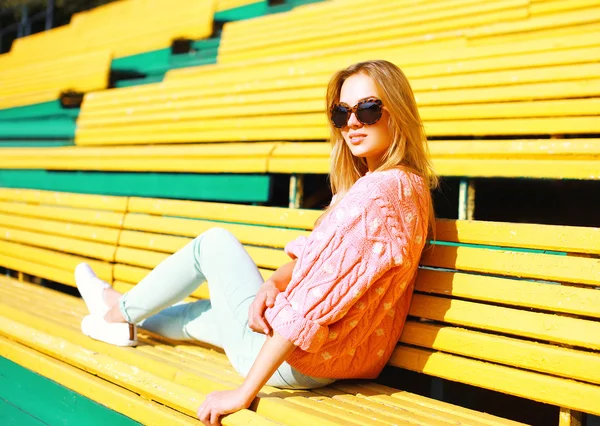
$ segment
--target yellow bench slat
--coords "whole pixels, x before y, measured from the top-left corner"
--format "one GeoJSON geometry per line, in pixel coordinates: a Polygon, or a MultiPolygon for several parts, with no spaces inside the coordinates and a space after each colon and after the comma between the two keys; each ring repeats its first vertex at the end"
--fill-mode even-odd
{"type": "Polygon", "coordinates": [[[600,388],[597,386],[512,368],[442,353],[412,348],[404,347],[395,352],[390,364],[394,366],[476,386],[562,407],[568,407],[578,411],[588,412],[596,415],[600,414],[600,388]],[[519,386],[514,385],[519,382],[519,386]]]}
{"type": "Polygon", "coordinates": [[[114,260],[115,245],[98,242],[94,242],[77,239],[38,233],[0,226],[0,239],[7,241],[25,244],[52,249],[59,251],[86,256],[93,258],[109,261],[114,260]]]}
{"type": "Polygon", "coordinates": [[[527,253],[515,251],[465,247],[454,247],[436,246],[434,250],[425,251],[421,261],[422,265],[508,276],[513,276],[558,282],[567,282],[582,285],[598,286],[600,282],[600,261],[595,259],[535,253],[527,253]]]}
{"type": "MultiPolygon", "coordinates": [[[[545,344],[489,334],[453,327],[408,321],[405,326],[401,338],[402,343],[459,355],[486,361],[498,363],[515,367],[564,377],[570,379],[593,383],[600,383],[600,358],[593,353],[545,344]]],[[[396,351],[403,350],[401,345],[396,351]]]]}
{"type": "Polygon", "coordinates": [[[600,292],[594,289],[581,288],[524,281],[479,275],[445,272],[421,269],[418,274],[415,289],[422,292],[443,295],[520,307],[529,307],[534,309],[600,318],[600,292]]]}
{"type": "Polygon", "coordinates": [[[140,397],[136,394],[78,369],[41,353],[0,336],[0,355],[26,368],[52,380],[115,411],[119,412],[143,424],[149,424],[155,422],[173,425],[197,425],[197,420],[191,417],[186,416],[152,401],[140,397]]]}
{"type": "Polygon", "coordinates": [[[451,323],[455,325],[470,327],[526,337],[539,340],[578,346],[598,350],[600,346],[600,322],[543,313],[527,311],[453,299],[446,299],[438,297],[419,294],[414,294],[408,315],[451,323]]]}

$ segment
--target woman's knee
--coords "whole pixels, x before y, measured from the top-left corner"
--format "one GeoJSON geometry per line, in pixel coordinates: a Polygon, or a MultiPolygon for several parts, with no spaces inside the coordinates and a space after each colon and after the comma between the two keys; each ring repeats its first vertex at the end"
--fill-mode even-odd
{"type": "Polygon", "coordinates": [[[236,246],[242,245],[239,241],[229,230],[219,227],[213,227],[196,237],[195,242],[203,253],[221,253],[231,251],[236,246]]]}

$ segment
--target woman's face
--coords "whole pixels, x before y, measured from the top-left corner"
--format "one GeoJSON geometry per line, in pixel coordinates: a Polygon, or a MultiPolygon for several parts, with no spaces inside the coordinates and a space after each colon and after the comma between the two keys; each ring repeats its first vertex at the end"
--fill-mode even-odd
{"type": "MultiPolygon", "coordinates": [[[[366,158],[369,170],[374,170],[379,164],[382,157],[388,148],[392,139],[390,130],[388,126],[389,113],[383,109],[381,118],[374,124],[370,125],[362,124],[356,117],[354,113],[352,113],[346,126],[340,129],[342,133],[344,140],[354,156],[359,157],[366,158]]],[[[342,86],[340,94],[340,102],[353,107],[360,101],[370,98],[375,98],[380,99],[378,91],[371,77],[363,74],[355,74],[346,79],[342,86]]]]}

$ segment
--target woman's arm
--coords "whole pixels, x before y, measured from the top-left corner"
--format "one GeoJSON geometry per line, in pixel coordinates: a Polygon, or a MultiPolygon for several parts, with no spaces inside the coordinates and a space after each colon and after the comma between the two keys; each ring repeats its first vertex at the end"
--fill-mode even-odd
{"type": "Polygon", "coordinates": [[[283,265],[275,271],[271,277],[266,281],[271,281],[280,292],[284,291],[291,280],[293,270],[297,262],[296,259],[292,261],[283,265]]]}
{"type": "Polygon", "coordinates": [[[206,425],[218,425],[220,421],[218,417],[238,411],[242,409],[248,408],[260,390],[279,367],[287,358],[292,353],[296,346],[275,332],[272,336],[268,336],[246,378],[240,387],[232,391],[228,391],[214,392],[208,395],[203,403],[198,410],[198,418],[206,425]]]}

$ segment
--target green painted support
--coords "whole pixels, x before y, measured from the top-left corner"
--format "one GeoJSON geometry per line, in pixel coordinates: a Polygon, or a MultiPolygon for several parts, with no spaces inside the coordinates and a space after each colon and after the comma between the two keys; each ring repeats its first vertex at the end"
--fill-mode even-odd
{"type": "Polygon", "coordinates": [[[139,425],[139,423],[92,400],[72,391],[5,358],[0,357],[0,425],[74,425],[99,426],[107,424],[114,426],[126,426],[139,425]]]}
{"type": "Polygon", "coordinates": [[[160,73],[162,74],[151,75],[147,77],[143,78],[132,79],[120,80],[115,83],[115,87],[119,88],[126,87],[141,85],[156,83],[162,81],[164,77],[164,73],[160,73]]]}
{"type": "Polygon", "coordinates": [[[0,424],[8,426],[10,425],[19,426],[46,426],[47,424],[25,412],[2,398],[0,398],[0,424]]]}
{"type": "Polygon", "coordinates": [[[143,73],[147,73],[146,70],[162,66],[167,67],[171,53],[170,47],[138,54],[115,59],[111,62],[111,70],[122,71],[128,71],[135,70],[143,73]]]}
{"type": "Polygon", "coordinates": [[[0,139],[0,148],[19,147],[48,147],[69,146],[73,146],[75,142],[71,139],[51,140],[16,140],[18,139],[4,140],[0,139]]]}
{"type": "Polygon", "coordinates": [[[55,100],[48,102],[40,103],[17,107],[4,109],[0,109],[0,120],[7,120],[22,119],[52,117],[68,117],[77,118],[79,112],[79,108],[62,108],[59,100],[55,100]]]}
{"type": "Polygon", "coordinates": [[[10,121],[0,121],[0,139],[70,139],[74,138],[75,132],[75,121],[71,118],[66,118],[47,119],[38,119],[10,121]]]}
{"type": "Polygon", "coordinates": [[[78,171],[20,170],[0,170],[0,187],[17,188],[24,188],[94,194],[151,197],[238,202],[268,202],[271,192],[271,176],[265,175],[172,173],[138,173],[78,171]]]}
{"type": "MultiPolygon", "coordinates": [[[[217,12],[214,16],[214,20],[226,22],[243,20],[265,15],[269,13],[268,1],[264,0],[236,8],[217,12]]],[[[291,9],[288,5],[288,10],[291,9]]]]}

